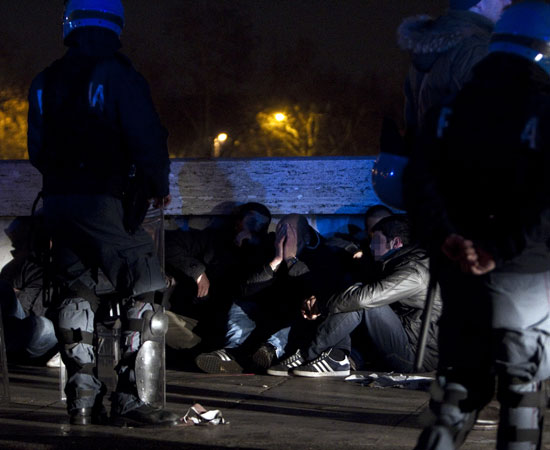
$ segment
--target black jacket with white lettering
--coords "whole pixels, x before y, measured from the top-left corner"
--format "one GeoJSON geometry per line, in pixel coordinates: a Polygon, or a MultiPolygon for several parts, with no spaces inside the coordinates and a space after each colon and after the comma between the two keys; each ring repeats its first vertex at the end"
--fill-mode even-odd
{"type": "Polygon", "coordinates": [[[149,198],[168,195],[169,161],[167,147],[167,132],[162,126],[153,104],[147,82],[133,67],[126,57],[117,52],[120,43],[115,33],[96,27],[84,27],[73,32],[70,47],[64,56],[42,72],[34,79],[29,92],[28,147],[30,161],[43,174],[43,189],[45,194],[109,194],[120,196],[124,188],[131,164],[135,166],[149,198]]]}
{"type": "Polygon", "coordinates": [[[548,246],[550,233],[550,78],[540,67],[518,56],[494,52],[475,67],[472,81],[467,84],[451,104],[433,115],[405,173],[405,197],[418,232],[426,244],[438,249],[447,235],[457,233],[473,241],[493,255],[500,270],[516,272],[542,272],[550,269],[550,254],[548,246]]]}

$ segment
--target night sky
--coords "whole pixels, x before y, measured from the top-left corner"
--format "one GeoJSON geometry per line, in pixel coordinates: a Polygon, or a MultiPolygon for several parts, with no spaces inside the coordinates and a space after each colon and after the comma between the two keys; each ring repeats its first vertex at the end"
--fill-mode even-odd
{"type": "MultiPolygon", "coordinates": [[[[268,65],[273,53],[283,53],[299,40],[306,39],[315,49],[315,63],[320,67],[333,67],[353,81],[372,73],[395,91],[401,90],[408,62],[407,56],[396,47],[396,28],[405,17],[422,13],[438,15],[445,11],[447,0],[194,0],[128,0],[124,2],[126,17],[126,25],[121,38],[123,46],[122,51],[131,58],[135,66],[149,80],[155,101],[161,101],[177,92],[194,89],[186,80],[186,66],[182,59],[182,50],[199,43],[190,43],[188,36],[184,38],[185,21],[179,15],[183,9],[208,4],[237,6],[250,23],[254,41],[253,56],[256,66],[268,65]]],[[[63,0],[0,0],[0,7],[0,53],[1,71],[20,86],[27,86],[36,74],[65,51],[61,40],[63,0]]]]}
{"type": "MultiPolygon", "coordinates": [[[[253,20],[255,31],[261,40],[262,51],[267,52],[274,46],[283,47],[300,37],[305,37],[319,44],[325,62],[335,64],[356,76],[371,68],[376,68],[390,74],[406,60],[395,46],[395,30],[402,18],[414,14],[426,12],[436,14],[442,12],[446,4],[445,0],[250,0],[243,3],[253,20]]],[[[17,61],[12,61],[26,81],[53,59],[61,55],[64,50],[61,40],[61,18],[64,4],[61,0],[1,0],[0,13],[2,46],[17,54],[17,61]]],[[[172,9],[187,0],[128,0],[124,2],[126,14],[126,26],[122,36],[123,50],[131,56],[138,70],[142,59],[165,59],[174,49],[186,43],[167,40],[162,31],[172,9]]]]}

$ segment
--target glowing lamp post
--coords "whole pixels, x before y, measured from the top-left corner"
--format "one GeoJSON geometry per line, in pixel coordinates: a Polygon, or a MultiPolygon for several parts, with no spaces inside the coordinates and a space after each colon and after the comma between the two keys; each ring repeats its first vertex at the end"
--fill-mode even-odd
{"type": "Polygon", "coordinates": [[[282,122],[286,120],[286,115],[282,113],[276,113],[275,112],[274,117],[277,122],[282,122]]]}
{"type": "Polygon", "coordinates": [[[223,144],[227,141],[228,137],[227,133],[222,132],[215,137],[213,143],[213,157],[219,157],[221,154],[221,149],[223,144]]]}

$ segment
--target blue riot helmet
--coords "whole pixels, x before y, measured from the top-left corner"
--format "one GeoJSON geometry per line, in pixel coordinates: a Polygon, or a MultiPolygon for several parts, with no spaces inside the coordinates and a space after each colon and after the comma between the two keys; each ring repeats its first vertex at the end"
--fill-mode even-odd
{"type": "Polygon", "coordinates": [[[403,186],[402,178],[404,170],[408,162],[407,150],[402,137],[397,126],[393,120],[385,118],[382,125],[382,129],[380,139],[380,152],[373,166],[372,173],[372,184],[375,192],[381,201],[391,207],[402,210],[405,209],[402,190],[403,186]]]}
{"type": "Polygon", "coordinates": [[[402,191],[403,185],[402,179],[404,170],[407,164],[409,159],[405,156],[381,152],[378,156],[374,164],[372,171],[372,183],[374,190],[381,201],[389,206],[397,209],[404,210],[405,208],[402,191]]]}
{"type": "Polygon", "coordinates": [[[69,0],[66,5],[63,20],[63,39],[65,40],[70,33],[74,30],[81,27],[99,27],[108,29],[116,33],[117,36],[120,36],[124,23],[124,10],[120,0],[69,0]]]}
{"type": "Polygon", "coordinates": [[[539,65],[550,76],[550,4],[540,0],[527,0],[514,4],[506,9],[495,26],[489,49],[489,53],[498,52],[512,53],[520,56],[539,65]]]}

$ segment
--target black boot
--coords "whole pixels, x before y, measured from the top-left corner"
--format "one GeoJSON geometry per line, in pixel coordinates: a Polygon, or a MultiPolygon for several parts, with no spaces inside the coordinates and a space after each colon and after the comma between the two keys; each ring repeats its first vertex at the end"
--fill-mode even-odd
{"type": "Polygon", "coordinates": [[[111,421],[113,425],[124,427],[124,426],[147,427],[167,427],[181,424],[181,417],[174,413],[160,408],[156,408],[150,405],[144,404],[144,405],[129,411],[123,414],[112,414],[111,421]]]}
{"type": "Polygon", "coordinates": [[[69,412],[69,421],[71,425],[104,425],[108,423],[108,415],[106,410],[104,406],[101,404],[93,407],[87,407],[75,409],[69,412]]]}
{"type": "Polygon", "coordinates": [[[259,373],[265,373],[267,369],[271,366],[276,358],[276,348],[272,344],[268,343],[264,343],[252,356],[252,368],[254,372],[259,373]]]}

